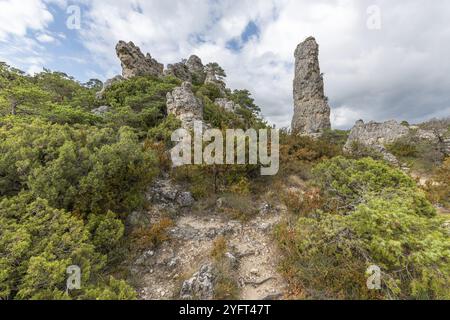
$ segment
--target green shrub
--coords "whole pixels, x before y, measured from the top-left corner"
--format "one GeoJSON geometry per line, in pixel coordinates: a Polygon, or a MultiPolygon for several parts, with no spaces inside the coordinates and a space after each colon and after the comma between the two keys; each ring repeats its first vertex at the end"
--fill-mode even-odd
{"type": "Polygon", "coordinates": [[[304,211],[304,200],[287,202],[288,207],[302,213],[295,225],[283,224],[278,227],[276,235],[285,257],[281,265],[282,269],[292,286],[307,294],[306,297],[324,299],[450,299],[448,285],[450,281],[450,240],[447,230],[443,228],[444,221],[436,215],[436,211],[418,188],[413,180],[400,171],[372,159],[350,160],[340,157],[318,164],[314,170],[314,184],[320,188],[321,194],[315,206],[306,203],[308,210],[304,211]],[[380,266],[382,273],[382,291],[367,290],[366,282],[368,277],[365,273],[370,265],[380,266]]]}
{"type": "Polygon", "coordinates": [[[434,203],[441,205],[450,210],[450,158],[447,158],[444,162],[436,171],[434,175],[431,180],[427,184],[426,189],[428,198],[434,203]]]}
{"type": "Polygon", "coordinates": [[[317,212],[314,216],[300,218],[294,230],[284,227],[279,227],[277,235],[286,257],[282,269],[288,274],[293,274],[290,280],[305,290],[312,298],[343,299],[450,299],[448,284],[450,280],[450,240],[446,231],[442,226],[442,220],[425,216],[415,208],[414,195],[386,198],[374,197],[358,207],[353,213],[345,216],[317,212]],[[382,291],[369,291],[366,286],[367,277],[364,272],[371,265],[378,265],[382,271],[382,291]]]}
{"type": "Polygon", "coordinates": [[[325,210],[333,212],[337,212],[345,214],[354,209],[363,202],[366,195],[395,193],[404,190],[418,190],[414,180],[398,169],[394,169],[385,163],[376,161],[370,158],[355,160],[347,159],[343,157],[338,157],[319,164],[313,169],[314,183],[321,191],[325,200],[325,210]]]}
{"type": "MultiPolygon", "coordinates": [[[[101,282],[100,277],[106,264],[107,256],[96,251],[95,246],[91,241],[92,235],[84,225],[83,221],[64,211],[55,209],[49,206],[46,200],[38,199],[33,201],[31,195],[23,194],[16,197],[5,199],[0,202],[0,299],[37,299],[41,300],[66,299],[81,299],[88,291],[91,298],[102,298],[101,294],[95,296],[94,291],[98,293],[99,288],[106,290],[116,290],[112,287],[119,285],[121,290],[115,292],[126,291],[126,295],[109,296],[114,299],[127,298],[135,298],[135,292],[122,281],[111,280],[113,285],[101,282]],[[72,265],[78,265],[81,269],[81,289],[66,294],[67,268],[72,265]]],[[[95,229],[94,239],[104,239],[111,234],[107,228],[100,228],[95,229]]]]}
{"type": "Polygon", "coordinates": [[[399,140],[395,142],[386,146],[388,151],[392,153],[394,156],[399,157],[413,157],[417,156],[418,152],[416,147],[412,144],[406,142],[406,141],[399,140]]]}
{"type": "Polygon", "coordinates": [[[124,127],[117,133],[110,129],[102,129],[86,126],[74,126],[51,124],[38,120],[28,122],[17,119],[8,118],[3,120],[0,129],[0,148],[2,155],[0,162],[0,197],[16,195],[22,190],[27,190],[36,198],[46,199],[52,207],[74,211],[84,215],[92,213],[105,213],[109,210],[119,213],[126,213],[140,205],[143,199],[142,193],[156,173],[156,161],[152,152],[144,151],[135,134],[128,128],[124,127]]]}
{"type": "Polygon", "coordinates": [[[178,79],[171,77],[167,77],[160,79],[149,77],[138,77],[115,83],[105,91],[104,103],[112,107],[112,112],[109,113],[107,119],[111,126],[118,128],[122,126],[129,126],[146,133],[150,129],[158,125],[167,116],[166,101],[167,92],[170,92],[181,83],[178,79]]]}
{"type": "Polygon", "coordinates": [[[369,157],[375,160],[383,160],[384,158],[383,154],[375,149],[371,147],[356,141],[355,141],[351,144],[349,152],[347,153],[349,154],[351,158],[360,159],[369,157]]]}

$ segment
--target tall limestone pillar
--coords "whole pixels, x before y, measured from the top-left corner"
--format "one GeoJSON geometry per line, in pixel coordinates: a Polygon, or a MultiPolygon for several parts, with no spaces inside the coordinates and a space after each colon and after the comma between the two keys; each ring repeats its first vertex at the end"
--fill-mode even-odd
{"type": "Polygon", "coordinates": [[[324,91],[324,83],[319,64],[319,47],[316,41],[313,37],[309,37],[303,42],[299,44],[295,52],[295,67],[294,92],[294,115],[292,123],[292,129],[294,133],[316,137],[320,136],[326,129],[331,129],[330,110],[324,91]]]}

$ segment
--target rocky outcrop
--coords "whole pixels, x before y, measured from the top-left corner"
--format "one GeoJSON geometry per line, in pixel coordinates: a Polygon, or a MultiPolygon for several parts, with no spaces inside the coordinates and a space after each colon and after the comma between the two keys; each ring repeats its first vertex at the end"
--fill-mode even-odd
{"type": "Polygon", "coordinates": [[[360,119],[355,125],[351,131],[350,135],[344,149],[348,150],[353,142],[357,141],[362,144],[369,146],[380,145],[382,146],[387,144],[392,143],[401,138],[409,134],[409,127],[399,124],[396,120],[389,121],[382,123],[373,122],[365,123],[360,119]]]}
{"type": "Polygon", "coordinates": [[[171,92],[167,93],[167,108],[168,114],[172,114],[182,122],[184,128],[189,129],[193,129],[195,121],[203,121],[203,105],[200,99],[196,97],[192,90],[192,84],[189,82],[184,82],[181,87],[177,87],[171,92]]]}
{"type": "Polygon", "coordinates": [[[347,152],[351,152],[354,143],[358,143],[376,150],[384,156],[385,160],[391,163],[397,164],[397,160],[394,155],[388,152],[385,148],[386,145],[392,143],[401,138],[407,136],[410,132],[409,128],[393,120],[382,123],[373,122],[365,123],[361,120],[359,120],[352,129],[344,149],[347,152]]]}
{"type": "Polygon", "coordinates": [[[298,46],[295,52],[295,71],[294,88],[293,92],[294,96],[294,115],[292,123],[292,130],[296,133],[312,136],[319,136],[324,130],[331,129],[330,110],[324,91],[324,83],[319,64],[319,47],[314,38],[310,37],[300,44],[298,46]]]}
{"type": "Polygon", "coordinates": [[[164,65],[152,58],[150,54],[144,55],[139,48],[132,42],[127,43],[123,41],[119,41],[116,47],[116,51],[117,55],[121,62],[122,66],[123,74],[122,74],[125,79],[129,79],[138,76],[151,76],[158,77],[163,75],[164,65]]]}
{"type": "Polygon", "coordinates": [[[212,67],[206,67],[205,70],[206,73],[205,84],[213,84],[219,88],[223,96],[225,94],[226,88],[226,83],[222,80],[218,79],[216,72],[212,67]]]}
{"type": "Polygon", "coordinates": [[[193,275],[189,280],[184,281],[180,294],[180,298],[184,300],[212,300],[214,297],[214,283],[215,277],[213,268],[211,264],[207,264],[202,266],[198,272],[193,275]]]}
{"type": "Polygon", "coordinates": [[[183,60],[182,62],[168,65],[167,69],[165,72],[166,75],[171,75],[183,81],[187,81],[196,84],[201,84],[205,83],[206,75],[205,68],[200,58],[195,55],[191,55],[188,60],[183,60]]]}
{"type": "Polygon", "coordinates": [[[442,150],[442,155],[449,154],[450,149],[444,140],[442,132],[422,129],[417,126],[409,126],[401,124],[394,120],[389,121],[382,123],[373,122],[365,123],[361,120],[358,120],[352,130],[343,151],[352,152],[354,143],[358,143],[364,146],[369,147],[374,150],[383,155],[384,159],[389,162],[394,164],[398,164],[397,158],[386,150],[386,146],[395,142],[400,139],[405,138],[412,143],[416,143],[422,141],[436,146],[438,150],[442,150]]]}
{"type": "Polygon", "coordinates": [[[115,83],[123,81],[124,79],[122,76],[118,75],[108,80],[103,84],[102,90],[96,93],[96,97],[97,99],[101,99],[103,98],[106,91],[109,88],[115,83]]]}
{"type": "Polygon", "coordinates": [[[192,76],[190,71],[188,67],[184,62],[179,62],[181,63],[171,64],[167,65],[167,70],[163,74],[173,76],[183,81],[193,82],[192,81],[192,76]]]}
{"type": "Polygon", "coordinates": [[[191,207],[195,201],[191,193],[187,191],[184,191],[181,187],[173,184],[170,180],[167,179],[163,180],[156,180],[153,184],[149,189],[147,193],[147,199],[154,204],[158,205],[161,208],[184,208],[191,207]]]}
{"type": "Polygon", "coordinates": [[[187,60],[186,65],[188,69],[191,74],[192,81],[195,83],[202,84],[205,82],[206,78],[205,68],[203,64],[201,59],[197,56],[193,55],[187,60]]]}
{"type": "Polygon", "coordinates": [[[223,108],[224,109],[229,112],[235,112],[239,105],[232,101],[226,98],[219,98],[215,100],[214,104],[215,104],[218,106],[223,108]]]}

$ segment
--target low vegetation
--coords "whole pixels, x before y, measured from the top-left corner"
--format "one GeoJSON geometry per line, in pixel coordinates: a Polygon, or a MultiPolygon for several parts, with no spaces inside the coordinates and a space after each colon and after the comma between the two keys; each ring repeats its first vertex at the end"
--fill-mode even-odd
{"type": "Polygon", "coordinates": [[[282,269],[292,286],[305,297],[326,299],[450,299],[448,285],[450,281],[449,259],[450,255],[450,239],[443,220],[437,216],[436,211],[413,180],[402,172],[387,165],[368,158],[359,160],[353,160],[339,157],[318,164],[313,170],[314,176],[310,184],[320,190],[320,194],[314,194],[314,205],[305,200],[303,195],[299,196],[301,205],[290,202],[286,203],[293,215],[291,222],[284,223],[277,229],[276,236],[284,253],[285,259],[282,263],[282,269]],[[383,271],[381,291],[369,290],[366,285],[367,278],[366,271],[371,265],[376,265],[383,271]]]}
{"type": "MultiPolygon", "coordinates": [[[[260,177],[257,165],[227,166],[186,166],[173,169],[168,151],[172,146],[171,133],[180,126],[180,121],[167,114],[165,103],[167,93],[181,83],[174,77],[139,77],[113,84],[99,100],[95,96],[103,84],[96,79],[80,84],[68,75],[47,70],[32,77],[4,64],[0,65],[0,230],[0,299],[136,299],[135,289],[124,280],[126,272],[117,266],[145,250],[155,248],[168,239],[168,232],[175,221],[165,218],[129,232],[125,226],[130,214],[146,206],[144,195],[152,181],[162,172],[181,185],[187,185],[197,202],[210,204],[232,219],[248,222],[260,212],[254,203],[267,195],[273,203],[283,202],[288,210],[288,218],[276,228],[275,237],[284,257],[279,266],[290,286],[291,298],[350,299],[450,299],[450,238],[444,215],[438,215],[434,206],[450,208],[450,162],[435,145],[407,137],[388,146],[388,150],[413,169],[428,173],[430,180],[422,189],[409,175],[383,162],[383,156],[361,145],[354,145],[353,156],[343,153],[342,148],[347,139],[348,131],[328,131],[318,140],[291,134],[286,130],[281,131],[280,172],[276,177],[260,177]],[[66,292],[66,269],[74,264],[83,268],[81,289],[66,292]],[[382,270],[382,290],[369,290],[366,285],[368,268],[374,264],[382,270]],[[92,110],[104,105],[110,106],[105,114],[95,115],[92,110]],[[290,179],[296,180],[295,187],[290,186],[290,179]]],[[[195,95],[204,102],[206,121],[216,128],[263,128],[268,127],[248,90],[224,91],[212,84],[194,82],[195,95]],[[235,112],[228,112],[213,103],[218,98],[227,98],[240,105],[235,112]]],[[[220,238],[214,243],[210,258],[218,274],[215,290],[216,299],[239,298],[239,289],[226,238],[220,238]]],[[[450,132],[449,122],[437,120],[421,125],[426,128],[450,132]]]]}

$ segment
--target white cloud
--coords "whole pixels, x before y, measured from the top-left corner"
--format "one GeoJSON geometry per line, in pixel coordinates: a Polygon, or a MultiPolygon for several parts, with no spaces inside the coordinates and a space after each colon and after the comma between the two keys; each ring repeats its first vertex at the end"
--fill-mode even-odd
{"type": "Polygon", "coordinates": [[[37,40],[42,43],[52,43],[56,41],[56,39],[52,36],[46,33],[43,33],[36,35],[36,40],[37,40]]]}
{"type": "Polygon", "coordinates": [[[4,40],[12,36],[25,37],[28,30],[33,30],[37,31],[45,29],[50,22],[53,21],[53,15],[48,11],[44,2],[40,0],[23,0],[19,1],[15,0],[2,0],[0,3],[0,40],[4,40]]]}
{"type": "MultiPolygon", "coordinates": [[[[448,91],[450,84],[450,62],[446,57],[450,55],[450,29],[448,25],[450,2],[443,0],[428,2],[411,0],[406,3],[383,0],[245,0],[238,1],[229,0],[128,0],[80,0],[69,2],[82,4],[82,28],[79,33],[80,38],[92,56],[92,63],[102,70],[105,78],[120,72],[120,64],[115,54],[114,47],[118,40],[132,41],[163,63],[172,63],[193,54],[199,55],[205,62],[216,61],[226,69],[230,88],[247,88],[252,91],[266,118],[280,126],[289,126],[293,111],[292,89],[294,53],[296,45],[310,35],[315,36],[321,47],[321,66],[325,76],[325,86],[333,111],[333,126],[342,128],[349,127],[359,118],[366,120],[406,119],[412,122],[424,120],[435,115],[448,115],[450,106],[448,91]],[[227,50],[227,42],[238,39],[249,22],[253,22],[259,27],[259,35],[242,44],[242,51],[227,50]],[[381,11],[381,30],[372,31],[367,28],[367,7],[377,4],[381,11]]],[[[65,15],[66,0],[26,0],[20,1],[0,0],[0,21],[8,21],[0,25],[0,60],[5,56],[11,59],[14,49],[47,60],[46,53],[42,48],[51,44],[51,38],[61,38],[61,33],[52,33],[46,30],[52,19],[47,3],[57,4],[65,15]],[[27,38],[27,30],[39,35],[37,39],[27,38]],[[7,37],[8,48],[1,44],[7,37]]]]}
{"type": "Polygon", "coordinates": [[[10,64],[22,66],[28,74],[33,74],[41,71],[48,61],[48,54],[44,45],[55,42],[56,40],[47,29],[50,23],[55,19],[48,8],[48,3],[56,1],[54,0],[24,0],[20,1],[10,0],[0,0],[0,61],[5,61],[10,64]]]}

